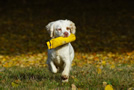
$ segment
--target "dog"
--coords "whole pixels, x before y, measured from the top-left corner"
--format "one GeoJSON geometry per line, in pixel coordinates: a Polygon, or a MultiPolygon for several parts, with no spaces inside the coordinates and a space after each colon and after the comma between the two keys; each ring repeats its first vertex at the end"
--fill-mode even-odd
{"type": "MultiPolygon", "coordinates": [[[[54,49],[48,49],[48,54],[47,63],[50,71],[53,73],[61,72],[62,74],[61,73],[61,78],[62,82],[68,82],[70,70],[71,70],[71,64],[74,58],[74,50],[71,44],[72,43],[67,43],[67,44],[60,46],[54,49]]],[[[76,27],[74,23],[72,21],[68,20],[58,20],[56,21],[55,21],[48,23],[48,26],[47,24],[46,28],[49,33],[51,38],[54,39],[52,38],[63,37],[68,37],[71,33],[74,34],[76,33],[76,27]]]]}

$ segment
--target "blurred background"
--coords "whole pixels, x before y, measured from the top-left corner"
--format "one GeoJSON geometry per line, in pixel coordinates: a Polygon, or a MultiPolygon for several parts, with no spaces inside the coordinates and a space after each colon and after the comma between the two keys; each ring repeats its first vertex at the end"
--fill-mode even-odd
{"type": "Polygon", "coordinates": [[[0,54],[3,55],[15,55],[31,53],[37,53],[46,52],[47,50],[46,42],[50,39],[49,35],[45,28],[45,27],[49,22],[61,19],[68,19],[74,22],[75,23],[77,28],[76,33],[77,40],[76,41],[72,43],[74,47],[76,52],[85,52],[83,53],[92,52],[120,52],[118,53],[126,52],[134,50],[134,1],[132,0],[54,0],[0,0],[0,54]]]}

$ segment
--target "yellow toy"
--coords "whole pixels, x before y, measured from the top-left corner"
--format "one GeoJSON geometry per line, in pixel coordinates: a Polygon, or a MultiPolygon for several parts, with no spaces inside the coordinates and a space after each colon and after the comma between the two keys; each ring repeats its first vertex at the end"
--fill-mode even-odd
{"type": "Polygon", "coordinates": [[[74,34],[72,34],[68,37],[59,37],[52,39],[51,40],[47,42],[48,49],[53,49],[57,47],[68,43],[76,40],[76,38],[74,34]]]}

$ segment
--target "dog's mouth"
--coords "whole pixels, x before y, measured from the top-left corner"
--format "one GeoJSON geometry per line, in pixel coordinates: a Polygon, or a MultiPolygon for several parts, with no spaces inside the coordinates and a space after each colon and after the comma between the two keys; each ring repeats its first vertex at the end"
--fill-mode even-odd
{"type": "Polygon", "coordinates": [[[64,35],[63,37],[68,37],[68,35],[64,35]]]}

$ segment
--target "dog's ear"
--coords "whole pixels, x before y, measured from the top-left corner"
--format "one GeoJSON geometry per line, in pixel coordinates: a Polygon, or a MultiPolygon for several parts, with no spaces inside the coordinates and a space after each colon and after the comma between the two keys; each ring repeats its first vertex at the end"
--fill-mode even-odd
{"type": "Polygon", "coordinates": [[[50,22],[46,27],[46,28],[49,33],[51,38],[55,37],[54,36],[54,22],[50,22]]]}
{"type": "Polygon", "coordinates": [[[70,23],[69,22],[71,31],[70,32],[74,34],[76,33],[76,27],[74,23],[72,21],[68,20],[70,23]]]}

